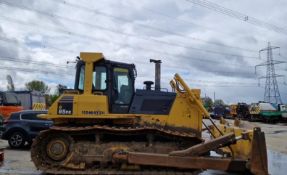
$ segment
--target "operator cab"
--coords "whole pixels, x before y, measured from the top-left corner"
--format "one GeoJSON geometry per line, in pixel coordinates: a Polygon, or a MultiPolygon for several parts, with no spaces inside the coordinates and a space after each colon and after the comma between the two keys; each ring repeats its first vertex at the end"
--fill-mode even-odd
{"type": "Polygon", "coordinates": [[[0,92],[0,105],[3,106],[17,106],[21,105],[21,103],[18,99],[15,93],[11,92],[0,92]]]}
{"type": "MultiPolygon", "coordinates": [[[[154,90],[151,89],[152,81],[145,81],[146,87],[145,89],[137,89],[135,92],[135,86],[136,70],[134,64],[130,64],[105,60],[101,53],[81,53],[82,55],[80,60],[78,60],[76,67],[76,76],[74,89],[88,96],[91,95],[103,95],[107,96],[108,102],[108,109],[110,113],[117,114],[141,114],[168,115],[177,94],[173,92],[161,91],[159,86],[155,86],[154,90]]],[[[159,64],[162,62],[159,60],[152,60],[159,64]]],[[[160,81],[156,81],[155,85],[159,84],[160,81]]],[[[155,76],[156,80],[159,76],[155,76]]]]}
{"type": "Polygon", "coordinates": [[[128,113],[129,109],[132,99],[133,95],[135,92],[134,83],[136,75],[136,70],[134,64],[129,64],[111,61],[103,59],[99,59],[101,60],[91,63],[93,64],[92,68],[91,73],[85,73],[87,65],[85,61],[79,60],[77,63],[76,70],[77,70],[76,74],[75,87],[73,87],[81,93],[85,93],[86,89],[85,85],[91,86],[90,94],[99,95],[105,95],[108,97],[109,105],[109,111],[112,113],[128,113]],[[91,83],[85,83],[85,78],[91,79],[91,83]],[[92,75],[91,77],[88,75],[92,75]]]}

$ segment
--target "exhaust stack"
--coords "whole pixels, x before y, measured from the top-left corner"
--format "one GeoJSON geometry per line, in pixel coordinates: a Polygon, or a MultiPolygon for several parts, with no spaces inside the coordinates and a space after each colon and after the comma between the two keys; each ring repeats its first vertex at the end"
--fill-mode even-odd
{"type": "Polygon", "coordinates": [[[161,62],[162,64],[161,60],[158,60],[150,59],[150,63],[151,62],[155,63],[155,91],[160,91],[161,87],[160,88],[161,73],[161,62]]]}

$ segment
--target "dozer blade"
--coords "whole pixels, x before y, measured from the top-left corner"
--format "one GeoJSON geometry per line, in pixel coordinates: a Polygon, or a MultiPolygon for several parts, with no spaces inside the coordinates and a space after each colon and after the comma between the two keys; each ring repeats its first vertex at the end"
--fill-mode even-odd
{"type": "Polygon", "coordinates": [[[204,143],[193,146],[185,150],[174,151],[168,154],[157,154],[134,152],[118,152],[113,154],[113,159],[116,161],[123,161],[130,164],[141,165],[153,166],[166,167],[170,167],[184,169],[210,169],[227,171],[238,172],[246,172],[257,175],[268,175],[267,158],[265,139],[264,133],[258,128],[254,128],[253,133],[251,153],[250,157],[245,159],[243,158],[225,157],[221,157],[207,156],[204,153],[220,148],[237,144],[237,142],[242,140],[251,141],[247,138],[245,133],[243,133],[242,137],[235,137],[235,133],[228,133],[215,139],[208,141],[204,143]]]}
{"type": "Polygon", "coordinates": [[[250,166],[251,171],[253,174],[257,174],[268,175],[268,166],[267,151],[265,137],[264,133],[263,131],[262,133],[260,128],[254,128],[254,132],[252,146],[250,166]]]}
{"type": "Polygon", "coordinates": [[[174,151],[169,154],[171,156],[198,156],[208,152],[212,150],[214,150],[225,145],[230,145],[230,144],[235,142],[236,140],[235,135],[234,133],[230,133],[212,140],[208,141],[204,143],[198,144],[187,149],[186,150],[174,151]]]}
{"type": "Polygon", "coordinates": [[[152,166],[169,167],[185,169],[213,169],[225,171],[233,171],[242,172],[246,171],[246,161],[242,160],[233,160],[229,158],[202,157],[194,156],[196,157],[191,157],[187,156],[185,157],[175,156],[171,156],[167,154],[155,154],[145,153],[130,152],[126,153],[117,153],[113,156],[115,160],[123,160],[128,161],[126,162],[130,164],[145,165],[152,166]]]}
{"type": "Polygon", "coordinates": [[[265,139],[265,135],[259,127],[255,127],[249,123],[243,122],[239,120],[234,120],[234,124],[228,123],[225,119],[221,118],[220,123],[222,124],[216,125],[212,125],[209,127],[212,135],[216,137],[221,137],[221,135],[226,135],[229,133],[235,133],[236,138],[241,138],[237,139],[236,143],[231,145],[227,147],[220,148],[215,152],[222,154],[230,154],[234,158],[238,159],[248,160],[247,167],[250,172],[254,174],[267,175],[268,173],[268,163],[266,143],[265,139]]]}

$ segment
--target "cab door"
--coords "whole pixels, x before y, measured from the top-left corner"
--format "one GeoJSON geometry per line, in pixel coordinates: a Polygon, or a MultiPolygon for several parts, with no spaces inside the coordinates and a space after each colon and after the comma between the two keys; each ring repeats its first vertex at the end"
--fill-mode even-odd
{"type": "Polygon", "coordinates": [[[112,108],[112,113],[128,113],[132,98],[134,93],[134,89],[133,80],[130,73],[128,68],[114,67],[112,73],[113,71],[113,89],[112,108]]]}

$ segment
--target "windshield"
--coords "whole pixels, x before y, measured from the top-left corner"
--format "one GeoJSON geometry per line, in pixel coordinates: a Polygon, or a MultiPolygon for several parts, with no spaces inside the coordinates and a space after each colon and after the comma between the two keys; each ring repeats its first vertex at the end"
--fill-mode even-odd
{"type": "Polygon", "coordinates": [[[6,99],[6,103],[9,104],[18,104],[19,102],[15,94],[11,93],[6,93],[5,95],[6,99]]]}
{"type": "Polygon", "coordinates": [[[85,65],[81,66],[79,78],[78,89],[80,90],[84,90],[84,84],[85,70],[85,66],[83,66],[85,65]]]}

